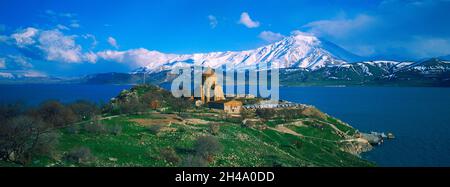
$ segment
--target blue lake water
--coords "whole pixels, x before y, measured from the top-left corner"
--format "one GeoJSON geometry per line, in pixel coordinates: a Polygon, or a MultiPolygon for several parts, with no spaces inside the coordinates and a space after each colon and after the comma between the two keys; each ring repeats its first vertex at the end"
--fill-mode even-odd
{"type": "Polygon", "coordinates": [[[103,102],[107,102],[113,97],[117,96],[123,89],[128,89],[132,86],[128,85],[89,85],[67,84],[31,84],[27,85],[0,85],[0,103],[4,103],[23,102],[28,105],[36,105],[44,101],[51,99],[58,100],[61,102],[67,103],[82,99],[83,100],[87,100],[99,103],[103,102]]]}
{"type": "MultiPolygon", "coordinates": [[[[397,138],[387,142],[362,156],[367,159],[375,162],[380,166],[450,166],[450,88],[406,88],[384,87],[284,87],[280,89],[281,98],[290,101],[314,105],[321,110],[346,122],[362,131],[389,131],[394,133],[397,138]]],[[[79,99],[83,99],[98,102],[106,102],[112,97],[116,96],[120,91],[132,87],[128,85],[0,85],[0,103],[20,101],[33,105],[49,99],[55,99],[65,102],[71,102],[79,99]]]]}
{"type": "Polygon", "coordinates": [[[392,131],[395,135],[397,139],[391,141],[387,141],[381,146],[376,147],[374,150],[363,155],[363,157],[369,160],[374,161],[380,166],[450,166],[450,88],[422,88],[374,87],[288,87],[280,89],[281,98],[297,102],[315,105],[319,109],[348,123],[361,131],[392,131]]]}

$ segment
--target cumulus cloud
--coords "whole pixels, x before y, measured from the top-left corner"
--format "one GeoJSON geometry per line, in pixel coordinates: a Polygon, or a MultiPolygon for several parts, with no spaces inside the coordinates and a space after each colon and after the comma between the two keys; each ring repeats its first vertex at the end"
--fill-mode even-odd
{"type": "Polygon", "coordinates": [[[275,33],[271,31],[263,31],[259,34],[259,38],[260,38],[266,41],[267,42],[271,43],[274,42],[281,40],[283,37],[284,39],[284,35],[283,35],[279,33],[275,33]]]}
{"type": "Polygon", "coordinates": [[[115,38],[112,37],[108,37],[107,42],[113,47],[117,49],[118,47],[119,49],[119,47],[115,38]]]}
{"type": "Polygon", "coordinates": [[[44,51],[46,55],[46,59],[50,61],[59,61],[71,63],[82,62],[81,53],[81,46],[76,44],[73,36],[66,36],[61,32],[57,30],[50,30],[48,31],[44,31],[40,34],[39,39],[39,43],[38,47],[43,51],[44,51]]]}
{"type": "Polygon", "coordinates": [[[98,57],[97,57],[96,53],[95,53],[91,51],[84,54],[84,56],[85,60],[89,62],[93,63],[97,62],[98,57]]]}
{"type": "Polygon", "coordinates": [[[249,28],[256,28],[260,26],[260,23],[257,21],[252,20],[250,16],[247,12],[243,12],[241,15],[240,19],[238,23],[244,25],[249,28]]]}
{"type": "Polygon", "coordinates": [[[112,61],[122,63],[129,63],[130,66],[137,67],[148,66],[152,67],[156,67],[160,65],[168,60],[168,58],[172,58],[173,56],[161,53],[157,51],[151,51],[144,48],[140,48],[138,49],[134,49],[123,51],[118,51],[110,50],[98,52],[97,55],[98,57],[108,61],[112,61]]]}
{"type": "Polygon", "coordinates": [[[18,46],[20,47],[24,47],[28,45],[31,45],[35,43],[34,37],[38,34],[39,30],[35,28],[29,27],[27,28],[11,35],[11,38],[13,38],[18,46]]]}
{"type": "Polygon", "coordinates": [[[289,33],[292,35],[297,35],[312,36],[316,36],[312,33],[308,32],[304,32],[300,30],[294,30],[289,33]]]}
{"type": "Polygon", "coordinates": [[[207,17],[209,21],[210,27],[213,29],[217,27],[218,23],[218,21],[216,17],[212,15],[208,15],[208,17],[207,17]]]}
{"type": "Polygon", "coordinates": [[[93,54],[83,53],[82,48],[75,40],[76,36],[74,35],[64,35],[61,31],[57,29],[51,30],[41,30],[34,28],[30,27],[25,29],[11,35],[11,38],[15,41],[15,45],[20,48],[23,48],[34,54],[36,56],[41,56],[44,60],[60,62],[69,63],[78,63],[86,61],[94,63],[96,58],[91,55],[93,54]]]}

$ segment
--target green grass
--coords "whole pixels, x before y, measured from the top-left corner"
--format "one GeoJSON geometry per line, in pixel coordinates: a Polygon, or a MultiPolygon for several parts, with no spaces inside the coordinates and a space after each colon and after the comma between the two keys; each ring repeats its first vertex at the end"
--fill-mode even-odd
{"type": "MultiPolygon", "coordinates": [[[[72,134],[67,130],[61,130],[60,142],[53,158],[45,157],[36,157],[29,166],[114,166],[157,166],[168,167],[177,166],[181,163],[176,164],[167,162],[160,154],[160,150],[169,147],[174,149],[181,159],[194,154],[193,146],[196,138],[209,134],[208,125],[195,125],[191,126],[177,125],[170,126],[177,129],[175,132],[164,132],[154,135],[145,127],[140,126],[128,121],[134,118],[155,118],[151,114],[140,115],[121,116],[107,120],[101,122],[107,126],[118,125],[122,126],[122,133],[118,135],[107,133],[94,134],[82,130],[77,134],[72,134]],[[69,151],[78,147],[88,147],[96,158],[93,162],[82,165],[67,161],[65,157],[69,151]]],[[[222,122],[217,137],[224,148],[223,152],[215,157],[209,166],[225,166],[229,167],[256,166],[362,166],[373,166],[373,164],[354,155],[341,151],[338,145],[334,143],[298,137],[293,135],[280,133],[273,130],[259,130],[241,127],[240,123],[222,122]]],[[[307,126],[303,127],[287,126],[293,130],[304,135],[333,140],[338,140],[340,137],[333,133],[332,128],[326,126],[322,129],[307,126]]],[[[270,126],[281,123],[281,120],[274,120],[270,126]]],[[[1,161],[0,166],[11,166],[1,161]]],[[[351,127],[341,125],[338,127],[343,129],[351,127]]],[[[88,124],[81,124],[81,129],[88,124]]],[[[334,123],[338,121],[329,121],[334,123]]]]}

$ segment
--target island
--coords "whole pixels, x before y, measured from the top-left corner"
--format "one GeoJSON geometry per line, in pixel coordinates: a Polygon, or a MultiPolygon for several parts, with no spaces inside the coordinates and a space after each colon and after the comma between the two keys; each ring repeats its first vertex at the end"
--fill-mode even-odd
{"type": "MultiPolygon", "coordinates": [[[[193,167],[217,166],[238,167],[246,166],[253,167],[295,167],[336,166],[340,167],[359,166],[375,166],[375,164],[360,157],[360,153],[371,150],[372,146],[365,136],[350,125],[324,113],[312,106],[284,101],[274,104],[265,99],[250,95],[236,95],[232,97],[220,94],[210,97],[204,93],[201,98],[176,98],[168,91],[158,86],[142,84],[121,92],[109,102],[100,106],[86,101],[80,101],[69,104],[62,104],[56,101],[48,101],[35,108],[19,111],[16,116],[2,116],[2,141],[0,166],[35,166],[40,167],[83,166],[130,167],[141,166],[174,167],[178,166],[193,167]]],[[[15,111],[19,107],[1,106],[2,110],[15,111]]]]}

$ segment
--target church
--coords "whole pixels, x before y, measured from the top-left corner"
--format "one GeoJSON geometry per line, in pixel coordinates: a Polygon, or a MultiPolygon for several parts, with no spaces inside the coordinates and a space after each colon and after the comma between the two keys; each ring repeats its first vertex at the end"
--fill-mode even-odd
{"type": "Polygon", "coordinates": [[[228,113],[240,113],[242,106],[242,102],[234,100],[226,100],[222,84],[218,79],[217,75],[214,70],[209,68],[206,71],[202,73],[202,81],[200,85],[196,85],[194,91],[197,95],[201,97],[191,97],[195,100],[200,103],[197,105],[207,104],[208,107],[211,108],[223,110],[228,113]]]}

